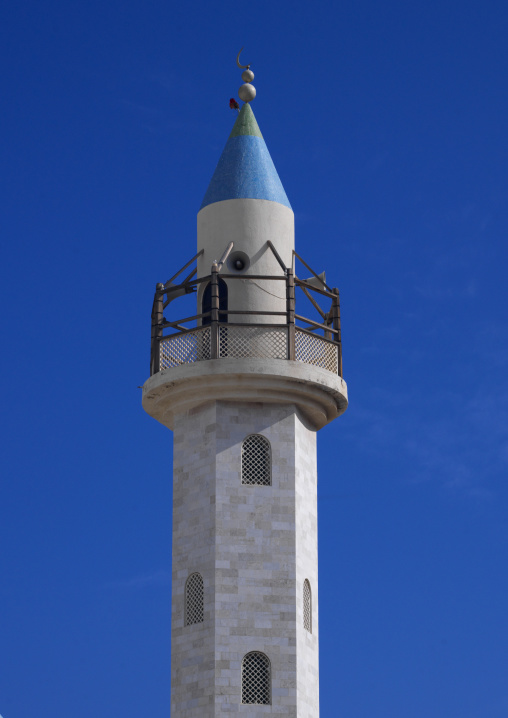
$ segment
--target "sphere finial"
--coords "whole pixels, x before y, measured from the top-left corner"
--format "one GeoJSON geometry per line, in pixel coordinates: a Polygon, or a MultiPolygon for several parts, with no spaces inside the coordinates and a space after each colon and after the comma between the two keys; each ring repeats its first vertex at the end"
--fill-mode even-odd
{"type": "Polygon", "coordinates": [[[242,76],[244,83],[239,89],[239,98],[246,103],[248,103],[254,99],[256,95],[256,89],[251,83],[254,78],[254,73],[250,69],[250,64],[246,65],[240,65],[240,55],[244,48],[242,47],[237,56],[237,66],[241,69],[243,69],[242,76]]]}

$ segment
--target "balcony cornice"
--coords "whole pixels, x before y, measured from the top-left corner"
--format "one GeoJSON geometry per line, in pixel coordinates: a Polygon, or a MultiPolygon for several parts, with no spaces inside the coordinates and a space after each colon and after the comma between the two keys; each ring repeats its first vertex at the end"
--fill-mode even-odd
{"type": "Polygon", "coordinates": [[[176,415],[190,411],[210,401],[254,402],[286,404],[294,404],[313,428],[319,429],[343,413],[347,407],[347,385],[341,377],[325,369],[302,362],[282,359],[242,358],[228,358],[230,357],[181,365],[163,370],[150,377],[144,384],[142,401],[145,412],[172,430],[176,415]]]}

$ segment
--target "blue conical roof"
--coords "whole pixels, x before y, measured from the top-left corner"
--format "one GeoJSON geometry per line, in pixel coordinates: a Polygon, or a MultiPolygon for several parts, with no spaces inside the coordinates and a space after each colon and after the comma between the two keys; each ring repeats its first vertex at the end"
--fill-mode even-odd
{"type": "Polygon", "coordinates": [[[239,114],[213,175],[201,205],[201,209],[213,203],[225,200],[247,198],[274,201],[292,209],[274,165],[251,108],[249,104],[244,104],[239,114]]]}

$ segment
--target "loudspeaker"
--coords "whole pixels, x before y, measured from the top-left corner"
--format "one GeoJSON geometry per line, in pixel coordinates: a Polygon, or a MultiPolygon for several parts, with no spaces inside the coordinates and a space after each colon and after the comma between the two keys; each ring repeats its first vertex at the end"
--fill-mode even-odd
{"type": "Polygon", "coordinates": [[[326,283],[326,279],[325,270],[318,275],[319,279],[314,276],[312,276],[304,280],[309,284],[316,288],[321,289],[325,289],[324,284],[326,283]]]}

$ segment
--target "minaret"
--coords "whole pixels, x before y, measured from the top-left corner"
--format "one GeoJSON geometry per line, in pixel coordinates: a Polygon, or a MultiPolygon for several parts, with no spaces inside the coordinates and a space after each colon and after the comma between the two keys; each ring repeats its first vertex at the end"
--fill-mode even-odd
{"type": "Polygon", "coordinates": [[[294,252],[294,215],[249,103],[255,97],[250,66],[244,68],[239,96],[244,101],[199,210],[197,221],[197,254],[166,284],[157,284],[152,314],[151,376],[143,386],[143,409],[174,432],[172,586],[171,718],[206,718],[242,715],[252,718],[274,714],[303,718],[319,717],[317,503],[316,431],[346,410],[348,393],[342,377],[339,295],[294,252]],[[196,292],[197,316],[178,318],[176,298],[196,292]],[[311,275],[306,281],[295,276],[295,257],[311,275]],[[309,309],[317,315],[312,319],[301,316],[309,309]]]}

